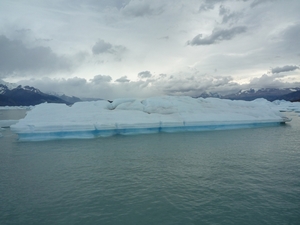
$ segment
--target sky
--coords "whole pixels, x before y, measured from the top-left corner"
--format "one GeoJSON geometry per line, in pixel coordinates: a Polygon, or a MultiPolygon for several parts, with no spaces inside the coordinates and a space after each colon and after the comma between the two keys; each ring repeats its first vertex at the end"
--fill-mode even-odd
{"type": "Polygon", "coordinates": [[[175,0],[171,1],[155,0],[24,0],[0,0],[0,79],[7,82],[33,86],[45,92],[78,96],[111,99],[123,97],[135,97],[142,98],[163,95],[187,95],[195,97],[205,92],[225,94],[251,88],[279,88],[300,87],[300,0],[175,0]]]}

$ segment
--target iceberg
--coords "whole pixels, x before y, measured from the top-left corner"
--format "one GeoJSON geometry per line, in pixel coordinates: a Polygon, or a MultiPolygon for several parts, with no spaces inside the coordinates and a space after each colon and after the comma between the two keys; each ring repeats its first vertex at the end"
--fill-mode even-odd
{"type": "Polygon", "coordinates": [[[217,130],[276,125],[288,121],[273,104],[263,99],[259,99],[251,102],[241,101],[236,101],[213,98],[195,98],[184,96],[177,97],[167,96],[161,97],[153,97],[142,100],[136,99],[124,98],[116,99],[111,103],[105,100],[90,102],[78,102],[71,106],[68,106],[63,104],[45,103],[35,106],[32,110],[28,112],[25,118],[21,119],[15,124],[11,126],[11,130],[18,134],[19,140],[28,141],[74,138],[86,138],[105,137],[118,134],[134,134],[164,132],[189,131],[217,130]]]}
{"type": "Polygon", "coordinates": [[[291,102],[283,100],[275,100],[273,103],[278,110],[282,112],[291,112],[300,113],[300,102],[291,102]]]}

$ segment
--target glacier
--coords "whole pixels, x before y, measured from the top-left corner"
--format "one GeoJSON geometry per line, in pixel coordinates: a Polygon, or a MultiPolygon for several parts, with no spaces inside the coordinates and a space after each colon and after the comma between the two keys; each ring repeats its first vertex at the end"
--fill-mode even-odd
{"type": "Polygon", "coordinates": [[[258,99],[250,102],[238,100],[239,101],[213,98],[195,98],[184,96],[163,96],[161,97],[153,97],[141,100],[133,98],[125,98],[115,99],[112,103],[104,100],[89,102],[78,102],[70,106],[62,104],[48,103],[44,103],[36,106],[30,111],[28,111],[26,117],[20,120],[15,124],[11,125],[11,130],[18,134],[19,140],[26,141],[33,141],[57,139],[106,137],[118,134],[128,135],[133,134],[164,132],[218,130],[278,125],[289,120],[281,114],[279,104],[274,104],[264,99],[258,99]]]}

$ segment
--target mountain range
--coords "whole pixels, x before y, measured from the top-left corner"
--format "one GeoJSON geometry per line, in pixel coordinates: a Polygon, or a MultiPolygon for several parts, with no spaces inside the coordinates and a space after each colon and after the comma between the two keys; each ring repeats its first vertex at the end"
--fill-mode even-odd
{"type": "Polygon", "coordinates": [[[223,96],[223,98],[225,98],[235,100],[245,100],[250,101],[258,98],[262,98],[266,99],[270,101],[278,100],[295,101],[299,101],[300,99],[300,88],[286,88],[282,89],[272,88],[264,88],[260,89],[256,89],[242,90],[237,93],[223,96]]]}
{"type": "Polygon", "coordinates": [[[297,88],[285,88],[281,89],[275,88],[250,89],[246,90],[241,90],[236,93],[225,95],[221,95],[217,93],[203,92],[199,97],[207,98],[208,97],[215,97],[225,99],[238,100],[242,100],[251,101],[258,98],[262,98],[266,99],[270,101],[278,100],[295,101],[300,101],[300,88],[296,87],[297,88]]]}
{"type": "MultiPolygon", "coordinates": [[[[85,101],[100,100],[95,98],[87,99],[81,99],[77,97],[72,96],[72,97],[66,95],[48,94],[44,93],[38,89],[28,86],[18,86],[2,82],[0,85],[0,106],[25,106],[36,105],[44,102],[53,103],[63,103],[69,105],[73,104],[80,101],[85,101]]],[[[300,88],[286,88],[282,89],[270,88],[261,88],[263,89],[258,89],[240,90],[239,92],[227,95],[221,95],[217,93],[203,92],[199,97],[207,98],[208,97],[213,97],[225,99],[238,100],[243,100],[250,101],[259,98],[264,98],[270,101],[278,100],[295,101],[300,101],[300,88]]]]}
{"type": "Polygon", "coordinates": [[[1,84],[0,85],[0,106],[23,106],[36,105],[44,102],[53,103],[61,103],[70,104],[69,102],[62,99],[56,96],[52,95],[46,94],[37,89],[33,87],[25,86],[23,87],[20,85],[14,88],[10,89],[5,85],[1,84]]]}

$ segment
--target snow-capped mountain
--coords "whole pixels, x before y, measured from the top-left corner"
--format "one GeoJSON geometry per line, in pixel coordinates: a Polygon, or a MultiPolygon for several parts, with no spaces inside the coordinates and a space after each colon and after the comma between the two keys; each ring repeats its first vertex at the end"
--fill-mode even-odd
{"type": "Polygon", "coordinates": [[[64,94],[62,95],[54,95],[65,101],[71,103],[69,104],[74,104],[74,103],[82,101],[80,98],[73,96],[71,97],[64,94]]]}
{"type": "Polygon", "coordinates": [[[222,96],[221,95],[217,93],[208,92],[204,92],[199,96],[198,97],[206,98],[210,97],[217,98],[222,98],[222,96]]]}
{"type": "Polygon", "coordinates": [[[297,88],[283,88],[285,89],[270,88],[254,89],[254,88],[246,90],[241,90],[235,93],[226,95],[221,95],[217,93],[203,92],[199,97],[207,98],[208,97],[214,97],[226,99],[237,100],[243,100],[250,101],[259,98],[264,98],[270,101],[273,101],[279,99],[279,100],[296,101],[300,101],[300,88],[296,87],[297,88]]]}
{"type": "Polygon", "coordinates": [[[6,88],[10,89],[10,90],[17,87],[19,85],[12,83],[6,82],[1,79],[0,80],[0,95],[1,93],[1,85],[4,86],[6,86],[6,88]]]}
{"type": "Polygon", "coordinates": [[[65,94],[61,92],[62,93],[53,92],[55,91],[49,91],[51,92],[47,92],[47,94],[56,96],[57,97],[58,97],[63,100],[70,103],[70,104],[74,104],[74,103],[83,101],[82,99],[75,96],[71,96],[65,95],[65,94]]]}
{"type": "Polygon", "coordinates": [[[0,84],[0,95],[5,93],[8,89],[8,87],[2,84],[0,84]]]}
{"type": "Polygon", "coordinates": [[[65,101],[58,97],[51,95],[46,94],[35,88],[34,87],[26,86],[23,87],[20,85],[16,87],[12,86],[8,87],[8,86],[2,83],[1,85],[0,83],[0,106],[23,106],[36,105],[44,102],[53,103],[61,103],[70,104],[69,102],[65,101]]]}
{"type": "MultiPolygon", "coordinates": [[[[278,99],[282,99],[290,101],[291,100],[286,97],[286,95],[300,91],[300,88],[286,88],[282,89],[272,88],[264,88],[260,89],[256,89],[242,90],[234,94],[223,96],[223,98],[237,100],[253,100],[259,98],[264,98],[270,101],[272,101],[278,99]]],[[[300,94],[299,96],[298,100],[299,98],[300,100],[300,94]]]]}

